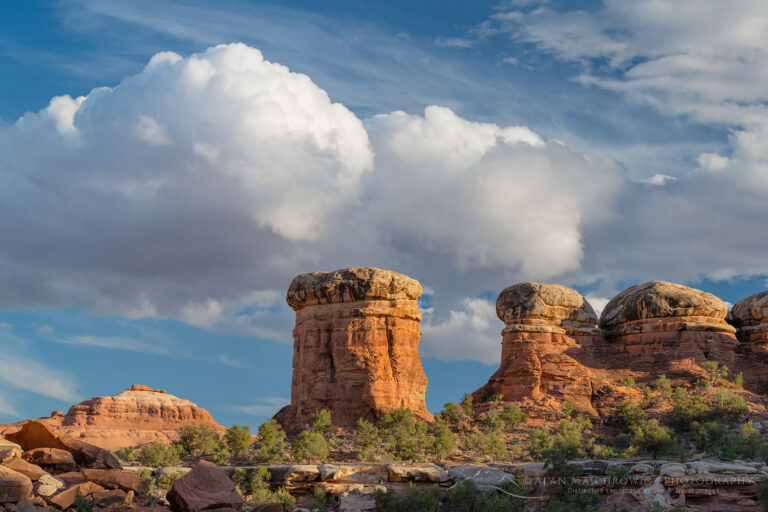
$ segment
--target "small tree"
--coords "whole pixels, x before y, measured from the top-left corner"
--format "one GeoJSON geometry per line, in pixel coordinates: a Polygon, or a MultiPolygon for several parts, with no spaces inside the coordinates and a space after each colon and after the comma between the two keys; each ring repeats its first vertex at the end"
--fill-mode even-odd
{"type": "Polygon", "coordinates": [[[246,425],[242,426],[234,424],[228,429],[224,437],[227,446],[229,450],[236,455],[240,456],[245,455],[249,452],[252,443],[250,431],[250,426],[246,425]]]}
{"type": "Polygon", "coordinates": [[[743,389],[744,385],[744,380],[743,373],[739,372],[734,381],[734,387],[739,390],[743,389]]]}
{"type": "Polygon", "coordinates": [[[505,428],[509,429],[526,422],[528,419],[528,415],[522,412],[519,406],[512,404],[506,404],[500,416],[505,423],[505,428]]]}
{"type": "Polygon", "coordinates": [[[434,456],[440,460],[450,457],[455,452],[457,441],[456,443],[456,438],[450,429],[446,421],[439,418],[435,420],[434,427],[434,435],[431,444],[431,451],[434,456]]]}
{"type": "Polygon", "coordinates": [[[726,378],[728,376],[729,370],[727,366],[721,365],[716,361],[705,361],[700,365],[707,372],[707,378],[706,382],[707,386],[712,386],[718,383],[722,379],[726,378]]]}
{"type": "Polygon", "coordinates": [[[281,426],[273,419],[261,424],[259,428],[259,433],[260,439],[258,443],[258,454],[261,459],[270,464],[278,463],[284,459],[287,446],[285,441],[286,435],[281,426]]]}
{"type": "Polygon", "coordinates": [[[178,432],[179,436],[179,443],[187,454],[204,454],[216,452],[219,447],[220,438],[218,433],[211,428],[204,425],[199,426],[185,426],[180,428],[178,432]]]}
{"type": "Polygon", "coordinates": [[[410,409],[398,409],[391,413],[383,415],[380,421],[381,428],[385,436],[385,444],[387,451],[400,460],[416,460],[421,458],[420,453],[423,444],[427,433],[428,427],[426,423],[415,419],[410,409]]]}
{"type": "Polygon", "coordinates": [[[329,448],[326,440],[319,432],[302,431],[293,443],[293,451],[295,458],[304,463],[319,461],[321,462],[327,460],[329,455],[329,448]]]}
{"type": "Polygon", "coordinates": [[[471,394],[465,394],[462,398],[460,405],[464,413],[470,418],[475,419],[475,413],[473,405],[473,398],[471,394]]]}
{"type": "Polygon", "coordinates": [[[672,396],[673,390],[671,385],[671,381],[663,374],[656,379],[654,383],[655,389],[665,398],[669,398],[672,396]]]}
{"type": "Polygon", "coordinates": [[[374,461],[379,454],[379,447],[382,441],[379,430],[375,425],[361,418],[357,421],[357,427],[353,435],[353,445],[358,453],[358,460],[363,461],[374,461]]]}

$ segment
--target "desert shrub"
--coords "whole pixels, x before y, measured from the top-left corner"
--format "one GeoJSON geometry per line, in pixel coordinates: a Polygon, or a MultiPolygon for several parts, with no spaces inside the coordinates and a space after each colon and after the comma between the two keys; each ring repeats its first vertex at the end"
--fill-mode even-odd
{"type": "Polygon", "coordinates": [[[734,380],[734,387],[739,390],[743,389],[744,385],[744,379],[743,374],[744,373],[740,372],[739,373],[734,380]]]}
{"type": "Polygon", "coordinates": [[[635,381],[634,377],[630,376],[628,376],[620,381],[620,385],[627,387],[634,387],[635,385],[635,381]]]}
{"type": "MultiPolygon", "coordinates": [[[[525,499],[512,497],[502,493],[487,493],[479,491],[471,480],[466,480],[451,488],[438,509],[442,511],[491,512],[523,512],[525,508],[525,499]]],[[[514,481],[506,485],[504,490],[518,495],[522,492],[514,481]]]]}
{"type": "Polygon", "coordinates": [[[71,508],[77,512],[93,512],[97,505],[97,499],[87,499],[78,491],[76,494],[74,501],[71,508]]]}
{"type": "Polygon", "coordinates": [[[579,417],[572,419],[566,419],[561,421],[558,425],[557,435],[553,438],[552,448],[563,454],[566,459],[571,459],[585,456],[588,450],[592,448],[594,440],[591,421],[585,417],[579,417]]]}
{"type": "Polygon", "coordinates": [[[230,477],[238,492],[238,493],[242,495],[248,493],[248,484],[247,475],[245,469],[239,467],[235,469],[230,477]]]}
{"type": "Polygon", "coordinates": [[[374,461],[380,454],[381,437],[379,429],[371,423],[360,418],[357,423],[357,427],[353,435],[353,445],[358,454],[357,457],[359,461],[374,461]]]}
{"type": "Polygon", "coordinates": [[[572,402],[569,401],[565,401],[562,407],[562,412],[565,416],[569,417],[573,417],[576,416],[577,412],[575,406],[572,402]]]}
{"type": "Polygon", "coordinates": [[[218,443],[212,455],[212,460],[215,464],[220,465],[226,464],[230,461],[231,457],[231,453],[228,449],[225,441],[222,438],[218,443]]]}
{"type": "Polygon", "coordinates": [[[497,432],[501,432],[504,430],[506,423],[501,417],[498,411],[494,409],[487,412],[484,419],[483,418],[482,424],[487,431],[497,432]]]}
{"type": "Polygon", "coordinates": [[[623,427],[630,430],[644,423],[647,419],[646,414],[641,408],[629,402],[620,402],[617,407],[617,412],[618,418],[623,427]]]}
{"type": "Polygon", "coordinates": [[[651,419],[632,429],[630,442],[633,449],[632,451],[649,454],[655,458],[664,457],[671,457],[680,454],[682,448],[680,442],[669,429],[663,426],[655,419],[651,419]]]}
{"type": "Polygon", "coordinates": [[[286,439],[286,435],[281,426],[273,418],[268,421],[263,423],[259,427],[259,435],[260,439],[257,443],[258,448],[257,451],[260,459],[270,464],[279,463],[285,459],[285,453],[287,449],[286,439]]]}
{"type": "Polygon", "coordinates": [[[480,402],[483,403],[493,401],[493,397],[497,394],[495,390],[490,384],[484,387],[481,395],[480,402]]]}
{"type": "Polygon", "coordinates": [[[434,431],[430,446],[431,452],[438,460],[442,460],[452,455],[455,451],[457,443],[456,438],[445,420],[437,418],[434,423],[434,431]]]}
{"type": "Polygon", "coordinates": [[[179,443],[186,454],[207,454],[216,452],[219,448],[220,437],[216,431],[209,427],[203,425],[199,426],[186,426],[182,427],[178,430],[179,438],[179,443]]]}
{"type": "Polygon", "coordinates": [[[328,512],[329,508],[328,498],[325,491],[319,487],[315,487],[312,498],[312,507],[313,512],[328,512]]]}
{"type": "Polygon", "coordinates": [[[527,444],[527,450],[532,457],[537,460],[543,459],[545,453],[552,449],[552,438],[549,429],[545,428],[538,428],[533,430],[532,430],[528,437],[527,444]]]}
{"type": "Polygon", "coordinates": [[[768,477],[761,477],[759,481],[753,486],[753,491],[755,492],[758,503],[762,507],[764,511],[768,511],[768,477]]]}
{"type": "Polygon", "coordinates": [[[135,456],[137,462],[143,465],[153,467],[164,467],[177,465],[180,461],[184,450],[179,444],[164,445],[160,443],[151,443],[140,448],[135,456]]]}
{"type": "Polygon", "coordinates": [[[329,448],[330,449],[336,449],[339,445],[339,441],[336,435],[330,411],[327,409],[321,409],[312,414],[312,421],[310,427],[310,431],[318,433],[324,437],[329,448]]]}
{"type": "Polygon", "coordinates": [[[460,401],[460,406],[463,411],[469,418],[474,419],[476,415],[474,410],[473,403],[473,398],[471,394],[465,394],[462,398],[461,403],[460,401]]]}
{"type": "Polygon", "coordinates": [[[526,422],[528,419],[528,415],[523,412],[520,407],[514,404],[506,404],[500,416],[505,423],[505,428],[509,429],[526,422]]]}
{"type": "Polygon", "coordinates": [[[683,430],[687,430],[693,422],[706,420],[710,412],[709,407],[701,397],[689,394],[683,387],[677,387],[672,395],[673,409],[671,419],[672,425],[683,430]]]}
{"type": "Polygon", "coordinates": [[[271,475],[267,468],[262,466],[257,466],[253,471],[251,478],[249,489],[251,497],[250,501],[252,505],[256,505],[256,506],[275,502],[272,499],[272,493],[270,489],[270,485],[271,475]]]}
{"type": "Polygon", "coordinates": [[[663,398],[669,398],[673,395],[673,390],[671,385],[671,381],[664,375],[660,375],[654,382],[654,387],[656,391],[660,393],[663,398]]]}
{"type": "Polygon", "coordinates": [[[176,480],[177,480],[183,476],[183,473],[179,472],[168,475],[162,476],[156,479],[155,483],[155,487],[161,489],[166,490],[170,490],[176,480]]]}
{"type": "Polygon", "coordinates": [[[544,510],[551,512],[570,512],[597,511],[601,501],[600,497],[595,490],[588,487],[576,479],[581,473],[580,468],[566,464],[568,459],[563,452],[556,450],[550,450],[545,457],[545,477],[548,482],[544,489],[544,493],[548,498],[544,510]]]}
{"type": "Polygon", "coordinates": [[[455,430],[459,432],[466,432],[471,430],[472,428],[473,417],[469,416],[464,408],[452,402],[449,402],[444,405],[444,410],[438,413],[436,417],[443,419],[455,430]]]}
{"type": "Polygon", "coordinates": [[[436,484],[435,486],[412,488],[406,494],[401,496],[391,490],[385,491],[377,490],[373,495],[377,512],[435,512],[439,510],[440,502],[440,489],[436,484]]]}
{"type": "Polygon", "coordinates": [[[124,447],[117,450],[114,454],[117,458],[124,462],[134,462],[136,457],[134,449],[131,447],[124,447]]]}
{"type": "Polygon", "coordinates": [[[228,429],[224,437],[228,450],[234,454],[239,456],[246,455],[251,448],[252,442],[249,425],[240,426],[234,423],[231,428],[228,429]]]}
{"type": "Polygon", "coordinates": [[[471,455],[474,461],[479,462],[485,461],[490,462],[509,459],[509,455],[505,444],[501,438],[499,432],[491,431],[483,434],[471,433],[462,437],[461,441],[462,449],[471,455]]]}
{"type": "Polygon", "coordinates": [[[738,429],[734,429],[722,421],[711,420],[703,423],[695,422],[691,429],[691,438],[697,448],[726,460],[743,459],[764,460],[768,452],[768,447],[762,437],[750,422],[741,425],[738,429]]]}
{"type": "Polygon", "coordinates": [[[729,373],[728,367],[724,365],[720,365],[717,361],[706,361],[700,364],[707,374],[707,378],[705,382],[707,386],[712,386],[718,383],[722,379],[726,378],[729,373]]]}
{"type": "Polygon", "coordinates": [[[428,427],[426,423],[415,419],[410,409],[397,409],[391,413],[383,415],[380,421],[381,429],[384,436],[386,451],[399,460],[411,460],[416,461],[422,459],[421,452],[422,446],[425,442],[428,427]]]}
{"type": "Polygon", "coordinates": [[[329,448],[326,440],[319,432],[303,431],[297,437],[293,444],[293,454],[296,459],[304,463],[315,461],[325,461],[329,455],[329,448]]]}
{"type": "Polygon", "coordinates": [[[718,390],[712,400],[712,407],[714,416],[729,422],[735,422],[741,419],[748,413],[749,409],[747,403],[740,395],[728,390],[718,390]]]}
{"type": "Polygon", "coordinates": [[[283,506],[284,510],[292,511],[295,507],[296,500],[295,499],[286,488],[281,486],[276,491],[272,493],[273,498],[273,502],[278,503],[283,506]]]}

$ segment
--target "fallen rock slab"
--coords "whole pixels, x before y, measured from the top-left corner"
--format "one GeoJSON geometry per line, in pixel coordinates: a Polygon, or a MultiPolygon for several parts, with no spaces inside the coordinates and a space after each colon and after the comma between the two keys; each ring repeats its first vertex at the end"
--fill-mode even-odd
{"type": "Polygon", "coordinates": [[[65,473],[59,474],[58,473],[57,478],[63,481],[67,486],[71,486],[80,484],[85,482],[85,479],[81,472],[69,472],[65,473]]]}
{"type": "Polygon", "coordinates": [[[72,487],[60,493],[48,500],[48,503],[61,510],[65,510],[72,506],[78,493],[82,495],[84,498],[91,499],[93,498],[94,493],[105,490],[100,486],[91,482],[86,482],[72,487]]]}
{"type": "Polygon", "coordinates": [[[32,481],[28,477],[9,468],[0,465],[0,503],[14,503],[25,500],[30,497],[33,489],[32,481]]]}
{"type": "Polygon", "coordinates": [[[375,500],[371,497],[355,495],[356,494],[342,494],[339,499],[339,512],[358,512],[370,510],[375,510],[375,500]]]}
{"type": "Polygon", "coordinates": [[[24,452],[22,456],[25,461],[35,465],[56,471],[66,472],[74,470],[76,466],[75,461],[71,453],[65,450],[56,448],[36,448],[24,452]]]}
{"type": "Polygon", "coordinates": [[[496,468],[485,466],[456,466],[449,469],[447,473],[455,482],[462,482],[468,480],[472,481],[479,490],[486,491],[494,491],[498,488],[502,488],[509,482],[515,481],[515,477],[511,474],[496,468]]]}
{"type": "Polygon", "coordinates": [[[450,479],[444,470],[440,467],[434,464],[418,464],[414,465],[396,464],[390,464],[386,466],[388,472],[389,480],[395,482],[414,482],[437,483],[441,483],[449,481],[450,479]]]}
{"type": "Polygon", "coordinates": [[[134,472],[123,470],[110,470],[85,468],[80,471],[86,481],[94,482],[107,489],[121,489],[124,491],[133,491],[139,494],[143,494],[147,493],[149,489],[147,484],[134,472]]]}
{"type": "Polygon", "coordinates": [[[98,491],[92,494],[92,499],[95,499],[99,507],[107,507],[125,503],[127,495],[126,492],[120,489],[106,489],[108,490],[98,491]]]}
{"type": "Polygon", "coordinates": [[[14,458],[21,457],[23,450],[21,446],[4,438],[0,437],[0,462],[2,462],[14,458]]]}
{"type": "Polygon", "coordinates": [[[31,463],[23,459],[15,457],[4,462],[2,465],[26,476],[33,481],[38,481],[43,476],[48,475],[48,473],[39,466],[31,463]]]}
{"type": "Polygon", "coordinates": [[[237,492],[233,483],[223,470],[212,463],[201,460],[190,472],[175,481],[166,497],[172,509],[178,512],[198,512],[204,510],[210,510],[230,508],[237,511],[241,510],[244,504],[242,498],[237,492]]]}

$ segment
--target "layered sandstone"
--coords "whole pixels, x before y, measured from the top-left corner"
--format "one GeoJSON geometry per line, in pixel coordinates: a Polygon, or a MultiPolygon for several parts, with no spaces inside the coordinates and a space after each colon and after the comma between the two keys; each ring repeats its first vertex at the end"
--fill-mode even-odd
{"type": "Polygon", "coordinates": [[[689,378],[702,372],[697,365],[707,359],[716,360],[730,366],[734,364],[736,341],[736,329],[727,322],[728,308],[724,302],[712,294],[677,284],[661,281],[654,281],[630,287],[617,295],[606,305],[600,319],[600,326],[606,341],[607,350],[600,352],[600,359],[615,367],[658,373],[666,372],[676,376],[689,378]]]}
{"type": "Polygon", "coordinates": [[[358,418],[373,419],[399,408],[409,408],[417,416],[426,420],[433,419],[425,406],[426,379],[418,352],[421,316],[416,303],[423,290],[417,281],[399,273],[375,268],[350,268],[331,272],[318,272],[296,276],[289,287],[286,301],[296,312],[291,403],[275,416],[286,428],[299,428],[308,422],[315,411],[325,407],[331,411],[334,422],[339,425],[354,425],[358,418]]]}
{"type": "Polygon", "coordinates": [[[557,411],[565,401],[569,401],[582,411],[595,414],[592,402],[594,394],[607,384],[576,358],[583,357],[583,345],[592,345],[594,336],[599,336],[596,316],[591,306],[578,292],[561,285],[526,282],[511,286],[502,291],[497,300],[496,307],[497,315],[506,325],[502,331],[502,354],[500,367],[484,387],[475,392],[475,402],[481,402],[491,394],[503,394],[503,400],[521,402],[525,405],[557,411]]]}
{"type": "MultiPolygon", "coordinates": [[[[114,396],[94,397],[71,407],[65,415],[55,412],[48,418],[41,420],[48,427],[57,431],[109,450],[114,450],[126,446],[135,446],[156,442],[167,443],[176,439],[178,428],[189,425],[204,425],[223,432],[224,427],[216,423],[208,412],[193,403],[162,391],[139,385],[134,385],[127,390],[114,396]]],[[[20,424],[0,426],[0,434],[18,429],[20,424]]]]}
{"type": "Polygon", "coordinates": [[[742,343],[750,345],[750,350],[756,350],[762,352],[768,352],[768,291],[764,291],[746,298],[735,304],[731,310],[730,317],[730,321],[738,330],[737,337],[742,343]]]}

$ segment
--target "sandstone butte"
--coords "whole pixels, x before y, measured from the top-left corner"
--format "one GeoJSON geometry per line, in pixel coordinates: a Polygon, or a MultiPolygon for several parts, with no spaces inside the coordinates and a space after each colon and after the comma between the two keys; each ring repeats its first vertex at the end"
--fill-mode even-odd
{"type": "Polygon", "coordinates": [[[318,272],[299,275],[289,285],[286,301],[296,311],[291,402],[275,416],[289,430],[299,429],[309,422],[313,413],[322,408],[328,408],[336,425],[353,426],[359,418],[374,420],[384,414],[400,408],[408,408],[419,418],[431,421],[432,417],[425,406],[426,380],[418,350],[421,317],[417,303],[423,289],[417,281],[399,273],[375,268],[350,268],[331,272],[318,272]]]}
{"type": "MultiPolygon", "coordinates": [[[[126,446],[137,446],[154,442],[167,443],[177,439],[177,430],[186,425],[204,425],[222,432],[226,429],[215,422],[208,412],[193,403],[170,394],[141,385],[133,385],[127,390],[114,396],[96,397],[72,406],[66,414],[55,412],[48,418],[36,420],[56,431],[109,450],[114,450],[126,446]]],[[[20,429],[26,422],[0,426],[0,436],[6,436],[20,429]]]]}
{"type": "Polygon", "coordinates": [[[714,360],[727,365],[734,372],[743,371],[748,391],[764,393],[768,366],[768,291],[739,302],[729,314],[727,305],[714,295],[681,285],[660,281],[653,281],[631,287],[616,295],[605,307],[599,321],[587,301],[577,292],[561,285],[534,283],[520,283],[503,290],[497,301],[497,315],[506,325],[502,332],[502,354],[500,367],[487,384],[473,393],[477,403],[494,394],[503,395],[503,400],[517,402],[529,411],[542,417],[555,416],[565,402],[570,401],[582,412],[595,416],[610,414],[617,401],[638,399],[638,391],[620,385],[622,379],[631,376],[640,383],[650,385],[661,373],[681,383],[690,382],[706,375],[700,364],[707,360],[714,360]]]}

